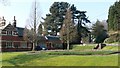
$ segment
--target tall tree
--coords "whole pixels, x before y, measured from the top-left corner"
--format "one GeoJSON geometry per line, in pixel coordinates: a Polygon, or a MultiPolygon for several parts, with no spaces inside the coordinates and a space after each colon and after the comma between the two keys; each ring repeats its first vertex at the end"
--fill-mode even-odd
{"type": "Polygon", "coordinates": [[[67,50],[69,50],[69,46],[70,38],[69,31],[70,33],[69,29],[70,30],[71,16],[71,12],[69,8],[66,13],[66,15],[64,21],[65,24],[62,26],[67,28],[66,29],[67,39],[66,38],[67,42],[67,50]]]}
{"type": "Polygon", "coordinates": [[[77,26],[77,32],[78,34],[76,35],[79,35],[77,41],[78,39],[77,43],[81,43],[81,41],[82,35],[87,34],[89,32],[87,27],[85,27],[85,24],[90,22],[86,16],[86,11],[81,11],[77,10],[77,9],[74,5],[74,3],[71,7],[67,2],[54,2],[50,9],[50,14],[46,14],[46,18],[43,20],[45,20],[44,24],[46,31],[47,34],[53,35],[57,35],[58,31],[59,33],[61,29],[63,24],[63,20],[65,19],[65,14],[67,10],[66,10],[69,6],[70,8],[70,9],[72,12],[72,19],[71,19],[74,24],[77,24],[76,28],[77,26]]]}
{"type": "Polygon", "coordinates": [[[89,32],[89,31],[87,27],[86,28],[86,23],[90,23],[90,22],[86,16],[85,12],[86,14],[86,11],[82,11],[76,10],[75,15],[74,19],[75,18],[78,19],[77,27],[77,31],[79,36],[78,39],[78,43],[83,43],[81,42],[82,40],[82,34],[84,30],[86,34],[87,33],[89,32]]]}
{"type": "Polygon", "coordinates": [[[92,27],[92,35],[94,36],[95,40],[95,41],[93,42],[98,43],[98,45],[100,48],[101,49],[102,44],[106,38],[108,38],[107,30],[105,28],[104,24],[98,20],[97,21],[92,27]],[[100,42],[101,44],[100,46],[99,44],[100,42]]]}
{"type": "MultiPolygon", "coordinates": [[[[30,33],[33,35],[29,36],[32,38],[28,38],[26,39],[31,39],[31,41],[33,44],[32,52],[33,51],[35,50],[35,46],[37,45],[37,38],[38,32],[37,34],[38,25],[40,22],[40,17],[39,6],[38,8],[39,3],[35,0],[34,0],[33,4],[32,9],[29,20],[28,21],[28,25],[30,25],[26,27],[29,29],[31,29],[30,33]],[[31,32],[32,32],[33,33],[31,33],[31,32]]],[[[26,33],[26,32],[25,31],[25,33],[26,33]]]]}
{"type": "Polygon", "coordinates": [[[120,11],[120,1],[118,1],[113,4],[115,5],[110,6],[108,16],[108,29],[110,30],[114,30],[115,31],[120,30],[120,26],[119,28],[120,25],[119,25],[120,11]]]}
{"type": "Polygon", "coordinates": [[[44,19],[45,23],[44,21],[45,25],[48,24],[49,24],[49,25],[45,27],[46,31],[49,31],[47,32],[51,35],[57,35],[59,33],[63,23],[64,17],[65,19],[65,14],[67,10],[66,10],[70,5],[66,2],[54,2],[50,8],[50,10],[49,8],[50,14],[46,14],[46,18],[44,19]]]}
{"type": "Polygon", "coordinates": [[[63,24],[62,28],[60,32],[61,40],[62,38],[63,43],[67,43],[67,50],[69,50],[70,44],[68,43],[72,43],[75,39],[75,38],[77,35],[77,30],[74,23],[73,24],[72,17],[72,11],[69,9],[71,8],[67,9],[67,10],[63,24]]]}

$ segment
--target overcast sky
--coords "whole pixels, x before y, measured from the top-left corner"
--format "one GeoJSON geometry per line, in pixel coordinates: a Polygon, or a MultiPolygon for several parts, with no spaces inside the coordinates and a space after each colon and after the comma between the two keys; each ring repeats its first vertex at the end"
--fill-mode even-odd
{"type": "MultiPolygon", "coordinates": [[[[45,17],[45,14],[49,13],[49,9],[51,5],[55,2],[59,2],[57,1],[61,2],[62,1],[67,2],[71,4],[74,4],[77,8],[79,10],[83,11],[87,11],[86,15],[88,16],[90,21],[93,22],[95,22],[97,19],[102,20],[106,20],[108,16],[108,11],[110,6],[113,5],[116,0],[36,0],[40,2],[39,3],[40,13],[41,17],[45,17]]],[[[27,19],[29,19],[31,9],[33,0],[8,0],[7,4],[6,2],[7,5],[4,5],[0,3],[0,17],[4,16],[7,21],[7,25],[10,22],[12,22],[14,16],[16,16],[17,24],[17,26],[21,27],[25,27],[26,24],[27,26],[26,22],[27,24],[27,19]]]]}

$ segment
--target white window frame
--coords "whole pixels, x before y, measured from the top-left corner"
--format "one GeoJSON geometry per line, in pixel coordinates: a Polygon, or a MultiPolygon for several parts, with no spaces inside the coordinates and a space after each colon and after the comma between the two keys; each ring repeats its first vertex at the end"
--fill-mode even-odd
{"type": "Polygon", "coordinates": [[[13,35],[13,31],[7,31],[7,35],[13,35]]]}
{"type": "Polygon", "coordinates": [[[21,42],[20,43],[20,48],[29,48],[27,46],[27,42],[23,41],[21,42]]]}
{"type": "Polygon", "coordinates": [[[12,41],[6,41],[6,48],[14,48],[13,43],[12,41]]]}

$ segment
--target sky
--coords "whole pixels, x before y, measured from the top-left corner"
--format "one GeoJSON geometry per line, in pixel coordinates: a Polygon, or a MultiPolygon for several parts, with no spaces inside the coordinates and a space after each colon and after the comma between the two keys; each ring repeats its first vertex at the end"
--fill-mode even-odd
{"type": "MultiPolygon", "coordinates": [[[[98,19],[102,21],[102,20],[106,20],[108,17],[108,11],[110,6],[114,4],[114,2],[118,1],[116,0],[37,0],[39,3],[40,16],[45,18],[45,15],[49,13],[49,9],[51,5],[55,2],[60,2],[62,1],[67,2],[71,4],[74,4],[77,8],[79,10],[83,11],[87,11],[86,16],[87,14],[88,19],[92,22],[94,22],[98,19]]],[[[16,15],[17,25],[19,27],[24,27],[28,24],[28,20],[30,17],[31,12],[32,8],[33,0],[6,0],[5,4],[0,3],[0,17],[3,17],[4,16],[6,20],[6,24],[10,23],[8,22],[12,23],[14,15],[15,17],[16,15]]]]}

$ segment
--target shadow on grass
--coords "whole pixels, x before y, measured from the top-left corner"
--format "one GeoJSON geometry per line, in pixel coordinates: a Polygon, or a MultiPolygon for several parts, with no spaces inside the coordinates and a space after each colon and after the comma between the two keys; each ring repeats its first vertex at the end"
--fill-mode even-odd
{"type": "Polygon", "coordinates": [[[109,54],[120,54],[119,50],[118,52],[113,52],[109,54]]]}
{"type": "MultiPolygon", "coordinates": [[[[98,51],[84,52],[75,52],[77,51],[73,52],[74,51],[70,52],[72,51],[67,52],[69,51],[64,51],[60,52],[62,51],[56,51],[58,52],[54,51],[55,52],[48,52],[50,53],[45,52],[35,53],[27,53],[21,54],[11,58],[12,59],[3,60],[3,62],[6,62],[12,64],[8,66],[14,65],[12,66],[27,66],[29,64],[30,67],[30,63],[31,65],[33,64],[29,62],[36,60],[39,60],[37,61],[42,60],[42,61],[52,58],[57,57],[63,55],[84,55],[82,56],[89,55],[109,55],[113,54],[120,53],[120,52],[106,51],[98,51]]],[[[3,66],[5,66],[4,64],[3,66]]]]}
{"type": "MultiPolygon", "coordinates": [[[[46,59],[47,59],[55,57],[56,56],[48,56],[48,54],[44,53],[30,54],[27,53],[25,54],[18,55],[8,60],[3,60],[3,62],[7,62],[13,65],[14,66],[27,66],[25,64],[30,62],[36,59],[40,60],[39,59],[41,60],[46,59]]],[[[3,66],[5,66],[4,64],[3,66]]]]}
{"type": "Polygon", "coordinates": [[[82,51],[84,52],[78,51],[57,51],[55,52],[51,52],[47,54],[52,55],[85,55],[83,56],[92,55],[107,55],[116,54],[120,52],[110,51],[82,51]]]}

